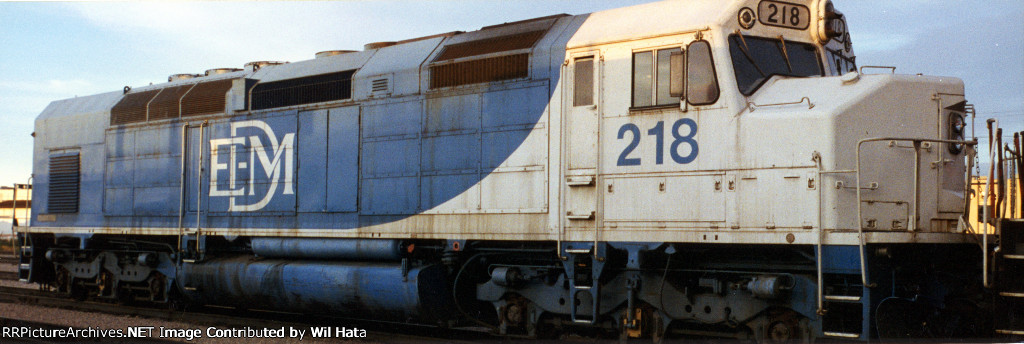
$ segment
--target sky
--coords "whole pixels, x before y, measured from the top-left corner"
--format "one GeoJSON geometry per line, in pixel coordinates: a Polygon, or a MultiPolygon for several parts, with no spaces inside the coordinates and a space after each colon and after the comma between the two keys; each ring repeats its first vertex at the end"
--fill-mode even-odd
{"type": "MultiPolygon", "coordinates": [[[[135,87],[166,81],[169,74],[201,73],[208,68],[239,67],[250,61],[298,61],[312,59],[317,51],[344,49],[361,50],[365,43],[406,39],[456,30],[471,31],[489,25],[561,13],[580,14],[650,1],[552,1],[548,0],[456,1],[245,2],[0,2],[0,152],[0,186],[26,182],[31,174],[32,133],[35,118],[51,101],[120,90],[126,85],[135,87]]],[[[896,73],[954,76],[965,81],[967,98],[978,109],[979,139],[984,143],[984,118],[997,117],[1007,133],[1024,129],[1024,0],[964,1],[913,0],[901,1],[834,0],[835,7],[846,14],[858,65],[896,66],[896,73]]]]}

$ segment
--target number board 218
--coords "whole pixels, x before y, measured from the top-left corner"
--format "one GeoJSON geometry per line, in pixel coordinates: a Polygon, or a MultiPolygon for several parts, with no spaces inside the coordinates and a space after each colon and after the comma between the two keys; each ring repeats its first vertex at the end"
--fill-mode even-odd
{"type": "Polygon", "coordinates": [[[758,19],[762,24],[802,30],[808,28],[810,21],[810,11],[806,6],[777,1],[772,1],[766,0],[760,2],[758,6],[758,19]]]}

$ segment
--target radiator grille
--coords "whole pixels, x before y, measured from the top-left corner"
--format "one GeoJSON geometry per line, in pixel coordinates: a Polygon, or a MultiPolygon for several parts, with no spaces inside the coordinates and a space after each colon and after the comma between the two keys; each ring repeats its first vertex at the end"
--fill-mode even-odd
{"type": "Polygon", "coordinates": [[[184,85],[163,89],[149,104],[149,113],[148,117],[150,121],[179,117],[180,103],[181,97],[186,94],[194,85],[184,85]]]}
{"type": "Polygon", "coordinates": [[[226,104],[226,94],[232,88],[233,79],[224,79],[196,84],[181,100],[182,105],[181,112],[182,117],[217,113],[221,113],[225,112],[226,104]]]}
{"type": "Polygon", "coordinates": [[[352,84],[352,77],[354,70],[332,73],[258,84],[252,90],[252,108],[256,110],[322,102],[346,99],[351,98],[352,84]]]}
{"type": "Polygon", "coordinates": [[[47,213],[78,213],[80,182],[80,158],[78,153],[65,155],[51,156],[49,161],[50,179],[47,204],[47,213]]]}
{"type": "Polygon", "coordinates": [[[111,124],[114,125],[143,122],[147,120],[147,105],[161,90],[150,90],[146,91],[126,94],[111,110],[111,124]]]}
{"type": "Polygon", "coordinates": [[[435,88],[447,87],[471,84],[523,78],[528,77],[529,63],[529,54],[520,54],[438,65],[430,67],[431,74],[430,87],[435,88]]]}

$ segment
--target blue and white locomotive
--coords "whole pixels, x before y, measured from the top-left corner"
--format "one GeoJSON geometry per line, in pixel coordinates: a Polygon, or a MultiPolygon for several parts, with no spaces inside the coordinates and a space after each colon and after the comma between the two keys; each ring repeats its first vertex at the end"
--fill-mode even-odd
{"type": "MultiPolygon", "coordinates": [[[[964,137],[964,84],[957,78],[858,73],[844,17],[826,0],[662,1],[583,15],[558,15],[394,42],[369,43],[364,51],[328,51],[300,63],[253,62],[240,69],[211,69],[203,75],[174,75],[165,83],[52,102],[36,120],[34,160],[35,196],[31,226],[18,228],[24,244],[21,276],[70,296],[209,304],[456,326],[486,326],[503,335],[547,336],[559,332],[605,333],[658,339],[674,335],[718,336],[770,340],[869,337],[909,330],[885,319],[903,317],[910,305],[885,302],[894,297],[928,303],[937,313],[978,311],[946,306],[976,294],[981,256],[974,234],[964,231],[966,155],[973,147],[964,137]]],[[[942,325],[972,336],[973,324],[951,320],[942,325]]]]}

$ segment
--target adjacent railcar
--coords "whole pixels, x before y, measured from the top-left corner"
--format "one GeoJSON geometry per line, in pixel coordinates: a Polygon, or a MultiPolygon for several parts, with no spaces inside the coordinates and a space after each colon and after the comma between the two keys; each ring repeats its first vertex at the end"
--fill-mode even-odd
{"type": "Polygon", "coordinates": [[[36,120],[34,160],[35,199],[31,226],[21,228],[23,280],[47,284],[69,296],[209,304],[355,316],[453,326],[487,326],[499,334],[537,336],[574,332],[655,338],[681,334],[778,340],[834,337],[864,339],[928,325],[882,321],[923,304],[937,314],[960,313],[941,325],[972,336],[979,269],[980,249],[959,224],[965,209],[965,104],[963,83],[955,78],[858,73],[844,16],[827,1],[665,1],[582,15],[559,15],[401,41],[368,44],[363,51],[327,51],[306,62],[253,62],[240,69],[215,69],[200,75],[174,75],[165,83],[52,102],[36,120]],[[915,300],[910,306],[886,300],[915,300]]]}

